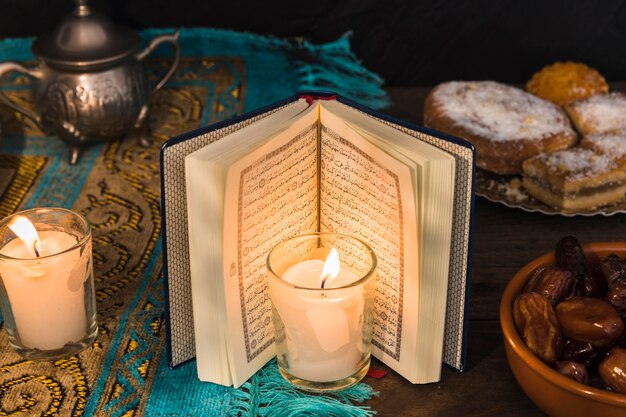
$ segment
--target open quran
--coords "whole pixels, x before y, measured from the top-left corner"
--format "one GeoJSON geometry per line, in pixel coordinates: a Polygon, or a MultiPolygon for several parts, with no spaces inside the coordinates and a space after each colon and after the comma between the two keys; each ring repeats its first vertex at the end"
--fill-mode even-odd
{"type": "Polygon", "coordinates": [[[370,244],[378,258],[373,335],[373,355],[413,383],[436,382],[440,377],[442,360],[456,368],[463,369],[471,221],[473,201],[474,150],[468,143],[439,133],[392,120],[335,95],[321,94],[295,97],[239,119],[196,131],[168,141],[162,149],[163,215],[171,365],[175,365],[195,357],[200,380],[238,387],[275,355],[271,303],[268,296],[266,258],[272,247],[288,237],[307,232],[337,232],[357,236],[370,244]]]}

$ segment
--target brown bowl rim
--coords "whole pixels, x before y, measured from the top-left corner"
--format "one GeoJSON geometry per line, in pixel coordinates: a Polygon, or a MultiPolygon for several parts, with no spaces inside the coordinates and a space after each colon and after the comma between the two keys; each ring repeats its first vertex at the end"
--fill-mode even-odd
{"type": "MultiPolygon", "coordinates": [[[[592,387],[579,383],[558,373],[534,355],[522,340],[518,334],[513,321],[512,306],[514,299],[522,290],[530,273],[540,266],[553,265],[555,261],[555,253],[552,251],[536,258],[520,269],[508,283],[503,293],[500,306],[500,322],[505,340],[524,362],[539,375],[553,384],[561,387],[574,394],[582,395],[601,402],[613,405],[626,406],[626,394],[621,394],[592,387]]],[[[622,254],[626,254],[626,242],[598,242],[582,245],[584,253],[605,253],[618,252],[622,254]]]]}

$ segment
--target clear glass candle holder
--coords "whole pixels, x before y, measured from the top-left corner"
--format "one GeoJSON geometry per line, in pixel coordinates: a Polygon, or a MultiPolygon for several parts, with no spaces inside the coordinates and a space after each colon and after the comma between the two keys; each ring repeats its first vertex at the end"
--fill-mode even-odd
{"type": "Polygon", "coordinates": [[[292,384],[304,390],[319,392],[342,390],[356,384],[365,376],[369,368],[371,353],[373,301],[377,259],[369,245],[358,238],[346,235],[330,233],[313,233],[299,236],[283,241],[271,250],[267,259],[269,274],[269,293],[272,304],[278,367],[283,377],[292,384]],[[338,269],[332,270],[336,260],[338,255],[338,269]],[[334,247],[336,254],[331,254],[334,247]]]}
{"type": "Polygon", "coordinates": [[[0,222],[0,305],[9,341],[13,348],[22,356],[29,359],[53,360],[70,356],[82,350],[93,342],[97,334],[96,308],[92,260],[92,238],[90,224],[81,214],[62,208],[35,208],[11,215],[0,222]],[[32,224],[36,233],[33,238],[32,229],[26,225],[25,218],[32,224]]]}

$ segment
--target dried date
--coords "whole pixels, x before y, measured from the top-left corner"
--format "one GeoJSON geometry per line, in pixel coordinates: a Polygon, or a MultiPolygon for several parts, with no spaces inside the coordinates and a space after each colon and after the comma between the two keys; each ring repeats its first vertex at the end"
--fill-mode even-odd
{"type": "Polygon", "coordinates": [[[612,283],[607,294],[607,300],[623,317],[626,312],[626,281],[618,280],[612,283]]]}
{"type": "Polygon", "coordinates": [[[589,343],[595,346],[606,346],[619,339],[622,335],[624,331],[624,323],[620,316],[614,307],[604,300],[593,298],[572,297],[560,303],[556,307],[556,313],[562,330],[565,337],[575,340],[589,343]]]}
{"type": "Polygon", "coordinates": [[[602,358],[602,352],[597,348],[587,342],[582,342],[565,338],[562,353],[559,360],[577,362],[583,364],[588,369],[595,369],[601,360],[602,358]]]}
{"type": "Polygon", "coordinates": [[[613,390],[620,393],[626,393],[626,349],[614,347],[616,348],[611,349],[604,360],[600,364],[598,370],[600,376],[606,385],[610,387],[613,390]]]}
{"type": "Polygon", "coordinates": [[[583,364],[571,361],[557,361],[553,367],[561,374],[579,383],[588,384],[588,374],[586,369],[583,364]]]}
{"type": "Polygon", "coordinates": [[[553,267],[541,268],[536,270],[526,286],[525,292],[535,292],[544,295],[550,302],[554,306],[569,296],[572,290],[574,283],[573,274],[568,270],[563,268],[551,266],[553,267]]]}
{"type": "Polygon", "coordinates": [[[626,268],[622,259],[618,256],[614,254],[610,254],[602,259],[600,262],[600,268],[606,280],[608,285],[611,285],[614,281],[619,280],[626,280],[626,268]]]}
{"type": "Polygon", "coordinates": [[[569,235],[562,238],[558,241],[555,250],[556,264],[560,267],[571,271],[576,281],[583,278],[586,268],[586,259],[582,248],[577,239],[573,236],[569,235]]]}
{"type": "Polygon", "coordinates": [[[584,277],[582,281],[582,290],[583,296],[588,297],[597,297],[602,295],[606,293],[608,289],[608,285],[604,275],[602,271],[598,265],[592,267],[588,267],[584,277]]]}
{"type": "Polygon", "coordinates": [[[562,348],[562,338],[561,331],[557,317],[549,300],[544,296],[535,292],[521,293],[514,302],[513,309],[513,316],[516,327],[522,338],[530,350],[546,363],[554,363],[559,356],[562,348]]]}

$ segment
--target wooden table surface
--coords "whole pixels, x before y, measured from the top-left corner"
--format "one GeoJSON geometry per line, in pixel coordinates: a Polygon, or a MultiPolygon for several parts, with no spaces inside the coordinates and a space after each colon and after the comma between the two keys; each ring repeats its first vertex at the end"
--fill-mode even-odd
{"type": "MultiPolygon", "coordinates": [[[[506,361],[498,315],[500,298],[507,283],[516,271],[531,260],[553,249],[558,239],[568,234],[576,236],[581,243],[626,240],[626,215],[583,217],[551,216],[514,209],[476,197],[472,247],[470,297],[470,315],[467,369],[462,374],[445,367],[440,382],[426,385],[412,385],[376,359],[371,366],[388,371],[387,375],[379,381],[367,376],[365,381],[381,394],[366,404],[376,410],[378,416],[445,417],[495,416],[504,417],[533,417],[545,415],[526,396],[517,383],[506,361]]],[[[427,89],[418,87],[387,89],[394,105],[387,113],[421,125],[423,100],[427,89]]]]}

